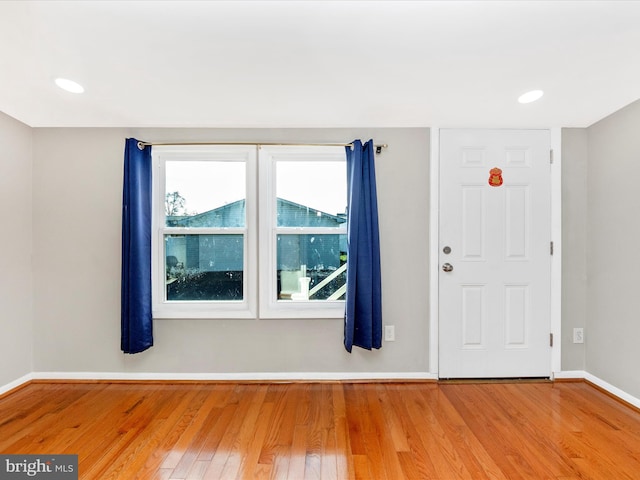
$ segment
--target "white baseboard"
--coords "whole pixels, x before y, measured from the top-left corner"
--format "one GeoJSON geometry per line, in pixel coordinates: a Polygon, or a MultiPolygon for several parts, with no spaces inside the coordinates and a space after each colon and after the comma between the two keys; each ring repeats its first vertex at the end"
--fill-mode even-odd
{"type": "MultiPolygon", "coordinates": [[[[437,381],[439,376],[428,372],[284,372],[228,373],[137,373],[115,372],[33,372],[6,384],[0,386],[0,395],[20,386],[32,380],[79,380],[116,381],[120,380],[135,381],[270,381],[284,382],[289,381],[372,381],[395,380],[399,381],[424,380],[437,381]]],[[[554,372],[553,379],[584,379],[635,407],[640,409],[640,399],[585,371],[578,370],[554,372]]]]}
{"type": "Polygon", "coordinates": [[[612,395],[637,408],[640,408],[640,398],[635,397],[605,381],[585,371],[563,371],[561,372],[555,372],[554,377],[556,379],[583,379],[599,387],[612,395]]]}
{"type": "Polygon", "coordinates": [[[624,391],[593,375],[586,373],[585,380],[586,380],[601,388],[611,394],[632,405],[637,408],[640,408],[640,399],[631,395],[624,391]]]}
{"type": "Polygon", "coordinates": [[[32,380],[34,375],[31,373],[23,376],[15,380],[4,385],[0,385],[0,395],[10,391],[32,380]]]}
{"type": "Polygon", "coordinates": [[[99,380],[103,381],[114,380],[143,381],[147,380],[164,381],[293,381],[363,381],[370,380],[374,381],[387,380],[437,380],[437,376],[427,372],[294,372],[262,372],[240,373],[141,373],[119,372],[34,372],[32,378],[40,380],[99,380]]]}
{"type": "Polygon", "coordinates": [[[581,370],[576,370],[574,371],[564,371],[554,372],[553,379],[585,379],[588,372],[581,370]]]}

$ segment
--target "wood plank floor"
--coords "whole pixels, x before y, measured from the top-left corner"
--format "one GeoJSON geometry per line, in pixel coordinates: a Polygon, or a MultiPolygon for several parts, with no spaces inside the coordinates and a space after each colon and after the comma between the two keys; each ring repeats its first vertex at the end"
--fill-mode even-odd
{"type": "Polygon", "coordinates": [[[0,453],[79,454],[80,479],[370,479],[436,479],[440,480],[477,479],[640,479],[640,414],[585,383],[540,383],[454,384],[419,383],[201,384],[33,383],[0,399],[0,453]]]}

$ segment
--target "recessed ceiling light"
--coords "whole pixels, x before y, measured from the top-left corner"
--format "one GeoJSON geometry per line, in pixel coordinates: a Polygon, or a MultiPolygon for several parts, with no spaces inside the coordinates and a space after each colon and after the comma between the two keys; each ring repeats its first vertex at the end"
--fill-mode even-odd
{"type": "Polygon", "coordinates": [[[539,99],[543,96],[544,92],[541,90],[534,90],[526,93],[522,95],[518,98],[518,102],[524,104],[533,102],[539,99]]]}
{"type": "Polygon", "coordinates": [[[68,92],[73,93],[83,93],[85,89],[81,85],[71,80],[63,78],[58,78],[54,80],[58,87],[68,92]]]}

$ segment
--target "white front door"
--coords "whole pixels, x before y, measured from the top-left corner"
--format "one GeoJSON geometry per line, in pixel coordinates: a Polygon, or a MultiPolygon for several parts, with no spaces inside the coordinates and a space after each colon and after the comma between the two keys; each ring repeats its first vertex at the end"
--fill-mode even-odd
{"type": "Polygon", "coordinates": [[[440,130],[439,298],[439,377],[451,378],[549,377],[551,372],[550,331],[551,240],[550,135],[548,130],[444,130],[440,130]]]}

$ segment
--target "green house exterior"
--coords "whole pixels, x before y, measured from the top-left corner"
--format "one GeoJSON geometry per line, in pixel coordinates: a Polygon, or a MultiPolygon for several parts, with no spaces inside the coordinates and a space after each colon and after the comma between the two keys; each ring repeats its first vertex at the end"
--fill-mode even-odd
{"type": "MultiPolygon", "coordinates": [[[[204,296],[217,294],[207,291],[211,285],[218,285],[223,291],[219,294],[226,299],[241,299],[243,268],[243,236],[239,234],[194,235],[186,234],[165,236],[165,249],[167,260],[167,277],[175,276],[178,269],[183,275],[193,272],[204,279],[199,288],[204,296]],[[205,286],[205,276],[210,285],[205,286]]],[[[289,233],[277,235],[277,261],[278,279],[281,271],[295,271],[304,268],[311,279],[311,286],[321,281],[340,267],[346,259],[346,235],[330,234],[312,234],[289,233]]],[[[204,228],[209,227],[220,228],[245,227],[245,200],[240,200],[209,211],[189,216],[171,216],[166,219],[168,227],[204,228]]],[[[346,215],[333,215],[283,199],[277,198],[277,223],[279,227],[321,227],[338,228],[346,222],[346,215]]],[[[177,292],[181,289],[195,288],[192,280],[191,287],[180,283],[168,287],[168,299],[173,295],[187,299],[197,299],[199,292],[177,292]]]]}

